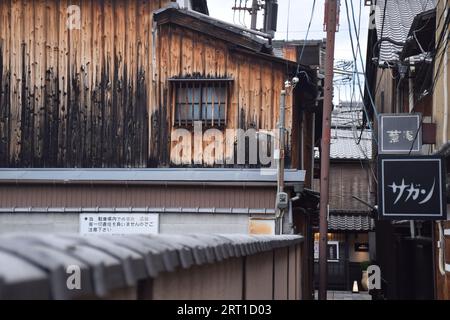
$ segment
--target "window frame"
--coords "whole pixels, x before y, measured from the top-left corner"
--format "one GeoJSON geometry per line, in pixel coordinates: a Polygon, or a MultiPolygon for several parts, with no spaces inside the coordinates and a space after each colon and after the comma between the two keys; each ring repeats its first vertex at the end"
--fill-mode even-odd
{"type": "MultiPolygon", "coordinates": [[[[190,78],[169,78],[172,119],[172,125],[175,127],[193,127],[194,123],[201,120],[203,126],[210,127],[226,127],[227,123],[227,114],[229,106],[232,83],[235,81],[231,78],[200,78],[196,79],[190,78]],[[192,112],[192,119],[182,119],[179,117],[177,119],[178,91],[180,88],[196,88],[200,92],[198,105],[199,111],[199,119],[195,119],[194,114],[194,106],[196,99],[193,97],[191,106],[192,112]],[[219,116],[215,120],[214,113],[215,107],[214,96],[212,99],[211,103],[207,103],[211,108],[213,112],[212,115],[212,119],[203,118],[204,90],[206,88],[225,88],[225,100],[222,102],[219,98],[218,108],[219,116]],[[221,109],[223,103],[223,117],[220,117],[221,109]]],[[[197,93],[194,89],[193,94],[197,93]]],[[[183,104],[188,106],[188,103],[183,104]]]]}

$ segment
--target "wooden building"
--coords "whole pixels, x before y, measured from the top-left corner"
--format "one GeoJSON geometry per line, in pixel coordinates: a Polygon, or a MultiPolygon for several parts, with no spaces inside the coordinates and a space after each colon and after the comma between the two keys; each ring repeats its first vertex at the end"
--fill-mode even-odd
{"type": "MultiPolygon", "coordinates": [[[[100,168],[105,167],[166,167],[178,162],[170,150],[177,142],[177,137],[172,137],[173,130],[180,127],[189,129],[195,120],[203,122],[204,128],[269,130],[277,128],[280,93],[288,77],[295,73],[296,64],[274,57],[266,40],[248,35],[240,28],[226,24],[194,11],[165,8],[169,1],[106,1],[79,1],[78,6],[70,6],[68,1],[4,1],[0,3],[1,26],[0,37],[1,108],[0,117],[0,165],[4,167],[64,167],[100,168]],[[197,109],[201,98],[204,111],[197,109]],[[178,113],[178,106],[187,112],[178,113]]],[[[316,98],[303,89],[297,95],[287,96],[288,157],[294,167],[298,166],[299,150],[297,146],[299,135],[292,123],[298,123],[298,109],[316,98]]],[[[217,161],[192,154],[190,161],[183,159],[183,165],[215,166],[217,161]]],[[[232,147],[225,150],[216,158],[232,157],[232,147]]]]}
{"type": "MultiPolygon", "coordinates": [[[[421,113],[423,117],[421,128],[423,132],[423,155],[433,155],[441,144],[443,113],[449,107],[437,98],[436,73],[439,68],[439,59],[435,58],[441,55],[438,43],[436,27],[444,24],[443,15],[436,12],[438,1],[414,0],[411,6],[404,6],[403,1],[379,1],[380,10],[372,10],[372,18],[377,26],[369,31],[368,45],[367,64],[366,73],[368,85],[365,94],[365,105],[369,114],[382,113],[421,113]]],[[[436,263],[432,256],[437,253],[437,232],[433,230],[433,223],[428,221],[417,221],[412,232],[410,221],[398,221],[376,220],[376,262],[382,270],[382,293],[386,299],[431,299],[439,296],[440,280],[433,281],[433,277],[440,279],[436,263]]],[[[373,116],[373,128],[377,126],[377,117],[373,116]]],[[[374,145],[374,160],[378,157],[376,148],[374,145]]]]}
{"type": "MultiPolygon", "coordinates": [[[[373,207],[375,198],[375,187],[372,179],[374,172],[372,162],[372,133],[363,125],[363,114],[362,103],[354,102],[341,102],[334,109],[331,120],[332,124],[330,159],[330,197],[328,227],[328,286],[328,290],[352,291],[354,281],[358,282],[360,290],[363,290],[362,281],[363,266],[373,258],[375,246],[373,239],[375,225],[371,207],[373,207]]],[[[315,286],[319,284],[318,263],[318,251],[319,229],[318,224],[314,227],[316,244],[315,260],[315,286]]],[[[314,179],[314,190],[320,190],[320,179],[314,179]]],[[[320,157],[320,152],[317,148],[316,155],[316,163],[319,167],[320,157]]]]}
{"type": "MultiPolygon", "coordinates": [[[[42,232],[60,231],[77,232],[80,213],[156,213],[160,215],[161,233],[209,232],[234,233],[273,233],[278,229],[302,234],[306,241],[302,245],[303,252],[312,252],[312,236],[308,212],[317,209],[316,199],[304,190],[312,185],[313,130],[312,114],[318,110],[317,100],[318,94],[316,74],[311,68],[274,55],[270,41],[247,29],[209,17],[206,1],[190,1],[189,9],[180,8],[176,1],[160,0],[80,0],[75,2],[51,0],[41,1],[14,1],[0,1],[0,168],[0,187],[3,191],[0,201],[0,232],[38,230],[42,232]],[[277,217],[275,207],[277,189],[276,174],[263,171],[269,166],[260,156],[261,141],[274,151],[276,143],[272,133],[278,127],[281,91],[285,88],[285,81],[298,74],[300,81],[296,88],[288,87],[286,99],[285,191],[297,202],[290,206],[286,216],[277,217]],[[255,149],[258,154],[256,160],[250,155],[255,149]],[[278,227],[283,220],[288,228],[278,227]]],[[[312,259],[301,260],[303,297],[312,298],[312,259]]],[[[266,153],[272,164],[275,152],[266,153]]]]}
{"type": "MultiPolygon", "coordinates": [[[[443,19],[436,22],[435,42],[438,49],[436,54],[441,57],[439,61],[435,59],[434,64],[435,88],[433,94],[433,112],[436,125],[435,139],[436,143],[434,150],[445,158],[446,162],[447,178],[447,186],[450,169],[449,145],[450,137],[448,124],[450,104],[448,94],[450,87],[450,82],[448,72],[448,64],[450,51],[450,47],[448,43],[448,36],[450,32],[450,16],[448,12],[448,3],[438,3],[436,10],[436,19],[443,19]]],[[[435,223],[433,227],[434,235],[433,249],[435,298],[441,300],[450,300],[450,224],[448,217],[446,221],[435,223]],[[441,245],[437,245],[439,240],[441,245]]],[[[449,212],[450,197],[447,192],[447,212],[449,212]]]]}

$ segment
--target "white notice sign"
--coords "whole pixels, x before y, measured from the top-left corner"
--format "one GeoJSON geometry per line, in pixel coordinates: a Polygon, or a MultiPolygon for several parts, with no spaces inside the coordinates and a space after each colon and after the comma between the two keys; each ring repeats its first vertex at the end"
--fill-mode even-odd
{"type": "Polygon", "coordinates": [[[159,214],[124,214],[120,213],[114,214],[106,214],[100,213],[98,214],[80,214],[80,235],[94,235],[98,234],[109,235],[144,234],[159,234],[159,214]]]}

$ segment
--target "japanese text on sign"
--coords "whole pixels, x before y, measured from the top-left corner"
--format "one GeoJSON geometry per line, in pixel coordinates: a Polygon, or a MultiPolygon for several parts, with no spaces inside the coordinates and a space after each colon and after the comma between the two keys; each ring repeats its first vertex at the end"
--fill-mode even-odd
{"type": "Polygon", "coordinates": [[[137,234],[158,234],[159,230],[159,214],[80,214],[80,232],[82,235],[103,234],[114,235],[137,234]]]}
{"type": "Polygon", "coordinates": [[[446,218],[446,174],[443,160],[438,156],[379,156],[379,194],[378,198],[379,202],[379,212],[382,218],[396,219],[423,220],[441,220],[446,218]]]}
{"type": "Polygon", "coordinates": [[[379,114],[379,154],[401,154],[420,153],[422,146],[422,118],[421,114],[379,114]]]}

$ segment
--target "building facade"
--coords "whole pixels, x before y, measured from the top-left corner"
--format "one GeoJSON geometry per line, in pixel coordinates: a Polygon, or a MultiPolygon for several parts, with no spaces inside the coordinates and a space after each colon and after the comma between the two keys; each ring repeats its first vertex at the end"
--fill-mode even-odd
{"type": "MultiPolygon", "coordinates": [[[[376,114],[388,113],[399,114],[421,113],[422,117],[420,127],[423,137],[423,145],[419,153],[423,155],[437,155],[448,138],[445,127],[446,116],[449,106],[444,93],[448,85],[448,80],[445,76],[445,69],[448,62],[444,58],[448,48],[444,30],[448,29],[448,20],[445,13],[448,8],[447,2],[418,0],[405,7],[401,1],[378,1],[372,12],[372,27],[369,33],[366,76],[368,85],[365,96],[365,106],[372,116],[374,127],[378,126],[376,114]]],[[[443,258],[444,228],[445,222],[436,223],[428,221],[389,220],[377,219],[376,224],[376,243],[377,249],[376,260],[381,269],[383,293],[387,299],[421,299],[446,298],[446,289],[440,269],[438,261],[443,258]],[[439,228],[442,232],[439,237],[439,228]]]]}
{"type": "MultiPolygon", "coordinates": [[[[376,248],[374,240],[375,226],[373,212],[373,207],[375,196],[375,187],[373,182],[372,149],[372,133],[363,123],[363,111],[361,102],[342,102],[334,108],[332,115],[331,146],[330,157],[330,201],[328,225],[328,290],[352,291],[355,280],[360,290],[364,290],[363,281],[363,271],[373,258],[376,248]]],[[[318,225],[315,229],[316,248],[315,253],[315,284],[318,285],[319,278],[318,269],[318,248],[319,232],[318,225]]],[[[314,190],[320,190],[320,182],[318,174],[315,180],[314,190]]],[[[319,167],[320,152],[317,148],[316,155],[316,163],[319,167]]]]}
{"type": "MultiPolygon", "coordinates": [[[[269,36],[209,17],[206,1],[115,1],[111,0],[81,1],[77,5],[57,0],[28,2],[14,1],[0,3],[0,75],[0,186],[2,193],[0,204],[0,232],[38,230],[42,232],[80,232],[83,224],[82,215],[121,214],[157,214],[159,233],[229,233],[260,234],[295,233],[304,235],[303,252],[312,252],[312,232],[308,213],[317,209],[316,198],[306,189],[312,185],[312,166],[313,142],[311,138],[312,123],[307,120],[316,109],[317,91],[316,73],[308,67],[274,55],[269,36]],[[285,103],[284,144],[282,149],[278,144],[282,90],[286,90],[285,103]],[[276,198],[281,186],[287,195],[286,208],[278,211],[276,198]],[[277,161],[282,157],[285,162],[282,184],[277,173],[277,161]],[[299,85],[294,88],[284,84],[299,72],[299,85]]],[[[312,259],[302,259],[302,297],[312,298],[312,259]]]]}

